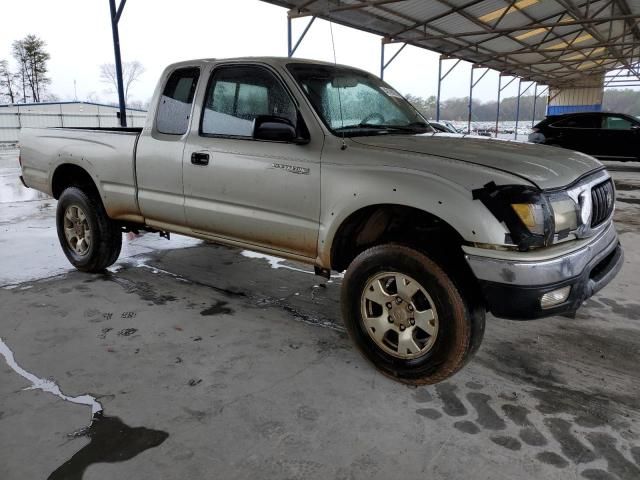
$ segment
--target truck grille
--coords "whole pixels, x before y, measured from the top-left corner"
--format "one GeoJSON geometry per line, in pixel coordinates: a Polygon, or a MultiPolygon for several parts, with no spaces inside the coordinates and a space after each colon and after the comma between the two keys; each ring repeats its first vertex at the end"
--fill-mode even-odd
{"type": "Polygon", "coordinates": [[[592,200],[592,214],[591,227],[596,227],[607,219],[612,213],[614,206],[614,191],[611,179],[609,179],[593,187],[591,192],[592,200]]]}

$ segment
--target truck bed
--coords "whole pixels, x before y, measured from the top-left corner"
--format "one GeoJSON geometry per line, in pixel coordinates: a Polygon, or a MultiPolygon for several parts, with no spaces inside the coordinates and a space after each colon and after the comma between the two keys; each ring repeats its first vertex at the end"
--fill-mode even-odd
{"type": "Polygon", "coordinates": [[[52,128],[67,130],[86,130],[95,131],[116,132],[135,133],[140,134],[144,128],[141,127],[49,127],[52,128]]]}
{"type": "Polygon", "coordinates": [[[136,188],[135,157],[136,144],[143,128],[104,127],[98,128],[52,127],[54,128],[24,128],[21,133],[20,140],[23,175],[26,185],[55,196],[52,186],[56,175],[68,174],[71,166],[79,167],[90,175],[101,192],[103,203],[110,217],[115,219],[137,221],[141,219],[138,207],[136,188]]]}

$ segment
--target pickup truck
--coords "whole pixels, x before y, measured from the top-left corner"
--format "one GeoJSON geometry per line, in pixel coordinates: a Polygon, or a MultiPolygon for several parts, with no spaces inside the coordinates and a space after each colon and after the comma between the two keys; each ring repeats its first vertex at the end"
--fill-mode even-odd
{"type": "Polygon", "coordinates": [[[57,198],[57,228],[60,244],[69,261],[82,272],[100,272],[118,259],[123,232],[142,230],[177,233],[271,254],[313,265],[317,274],[327,276],[333,271],[346,271],[341,288],[342,317],[348,332],[358,349],[384,374],[413,385],[439,382],[461,369],[481,344],[487,311],[498,317],[523,320],[575,312],[585,300],[609,282],[622,266],[623,255],[612,220],[615,197],[614,184],[603,165],[588,155],[552,147],[437,132],[397,91],[370,73],[341,65],[285,58],[197,59],[168,66],[160,78],[144,128],[24,128],[20,142],[23,183],[57,198]]]}

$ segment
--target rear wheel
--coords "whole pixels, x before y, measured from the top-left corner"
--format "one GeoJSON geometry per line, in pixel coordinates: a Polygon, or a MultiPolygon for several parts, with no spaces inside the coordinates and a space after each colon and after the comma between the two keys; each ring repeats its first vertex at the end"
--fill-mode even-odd
{"type": "Polygon", "coordinates": [[[483,337],[485,318],[484,309],[475,306],[463,297],[451,278],[434,262],[421,252],[401,245],[384,245],[371,248],[360,254],[351,264],[345,276],[342,288],[342,310],[347,331],[358,348],[382,373],[406,383],[417,384],[432,384],[446,379],[463,367],[477,349],[483,337]]]}
{"type": "Polygon", "coordinates": [[[79,270],[87,272],[98,272],[113,264],[118,258],[121,248],[122,235],[119,225],[108,217],[100,199],[76,187],[69,187],[63,191],[58,201],[56,216],[58,237],[64,253],[70,262],[79,270]]]}

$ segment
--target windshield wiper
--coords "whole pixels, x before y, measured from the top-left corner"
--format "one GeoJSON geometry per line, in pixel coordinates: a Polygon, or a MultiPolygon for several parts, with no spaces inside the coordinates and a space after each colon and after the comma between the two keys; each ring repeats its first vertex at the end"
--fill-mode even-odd
{"type": "Polygon", "coordinates": [[[417,122],[412,122],[406,125],[406,127],[413,127],[424,128],[424,129],[433,128],[427,123],[422,122],[418,121],[415,121],[417,122]]]}
{"type": "Polygon", "coordinates": [[[350,125],[342,127],[337,128],[334,130],[361,129],[366,129],[396,131],[406,132],[413,133],[419,133],[428,129],[428,125],[421,122],[415,122],[405,125],[396,125],[378,124],[362,123],[355,125],[350,125]]]}

